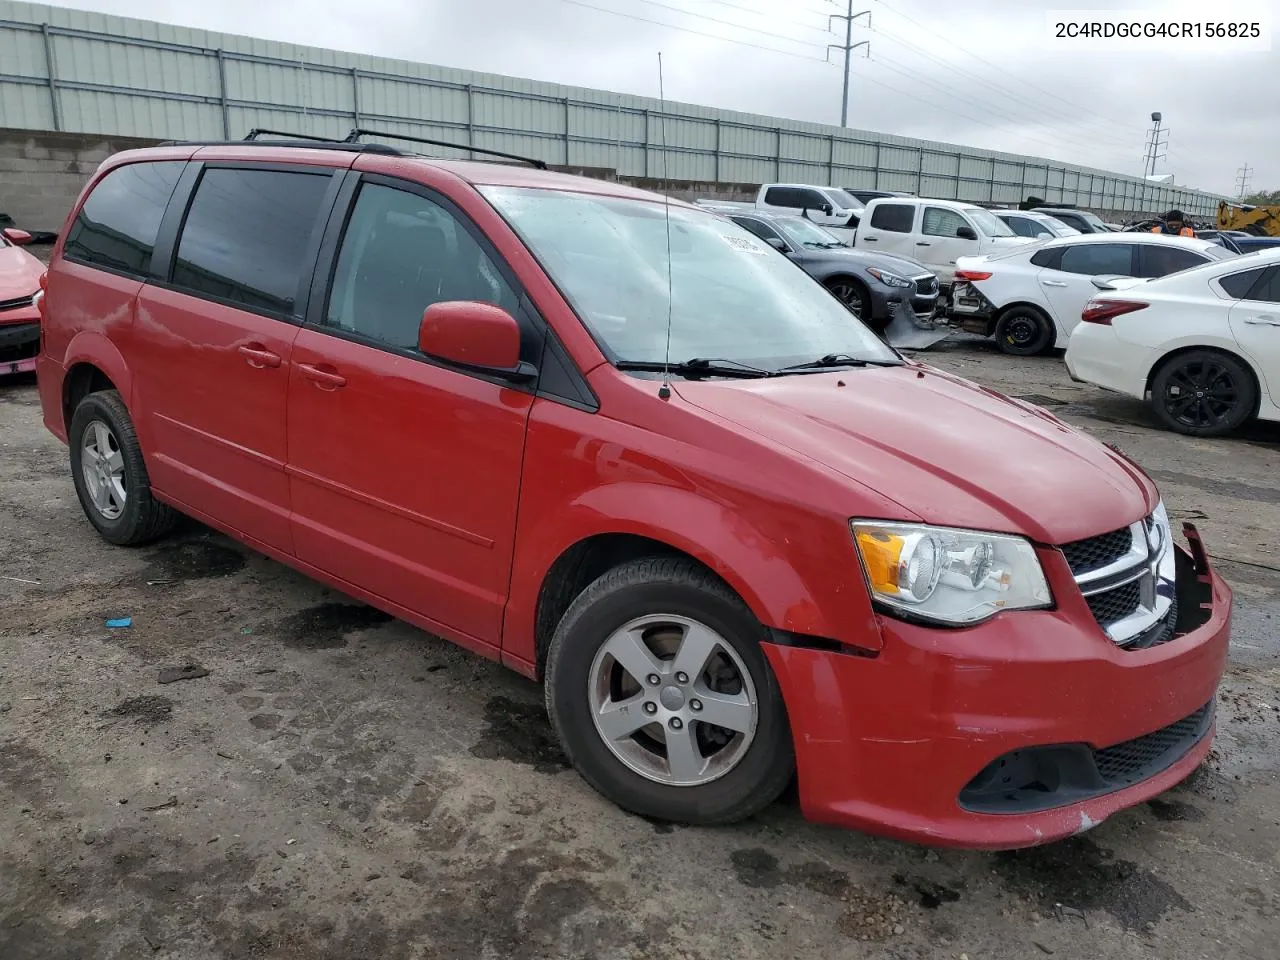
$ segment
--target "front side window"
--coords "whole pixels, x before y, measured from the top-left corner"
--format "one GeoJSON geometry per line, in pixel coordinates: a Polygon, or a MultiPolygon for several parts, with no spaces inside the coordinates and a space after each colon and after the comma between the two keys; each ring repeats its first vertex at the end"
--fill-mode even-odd
{"type": "Polygon", "coordinates": [[[932,207],[926,207],[923,217],[922,230],[923,235],[951,238],[956,237],[960,229],[969,226],[965,218],[957,212],[946,208],[932,207]]]}
{"type": "Polygon", "coordinates": [[[1034,237],[1038,235],[1037,231],[1044,229],[1037,223],[1027,218],[1005,215],[1000,217],[1017,235],[1025,237],[1034,237]]]}
{"type": "Polygon", "coordinates": [[[976,226],[979,232],[989,237],[1007,237],[1015,235],[1009,226],[989,211],[979,207],[968,207],[963,211],[976,226]]]}
{"type": "Polygon", "coordinates": [[[857,212],[864,208],[862,202],[845,191],[838,188],[828,188],[821,191],[832,204],[837,207],[857,212]]]}
{"type": "Polygon", "coordinates": [[[837,353],[895,363],[897,356],[818,283],[737,224],[702,211],[646,201],[549,190],[488,186],[479,188],[522,239],[608,353],[620,361],[661,363],[667,355],[668,330],[672,361],[712,357],[772,369],[837,353]]]}
{"type": "Polygon", "coordinates": [[[97,184],[83,205],[68,233],[64,248],[64,256],[73,261],[104,267],[140,276],[148,273],[161,220],[185,165],[184,160],[131,164],[114,169],[97,184]]]}
{"type": "Polygon", "coordinates": [[[180,238],[172,283],[193,293],[254,310],[286,316],[294,314],[297,294],[308,264],[304,263],[331,178],[328,174],[297,173],[243,168],[206,168],[195,191],[180,238]]]}
{"type": "Polygon", "coordinates": [[[1070,246],[1065,248],[1058,269],[1064,272],[1091,276],[1108,275],[1130,276],[1134,272],[1132,245],[1113,243],[1089,243],[1070,246]]]}
{"type": "Polygon", "coordinates": [[[484,301],[516,313],[518,297],[473,236],[442,206],[418,194],[368,182],[362,186],[346,228],[337,261],[324,323],[398,348],[417,350],[423,313],[431,304],[448,301],[484,301]]]}
{"type": "Polygon", "coordinates": [[[914,222],[915,209],[914,205],[904,204],[882,203],[874,209],[871,219],[870,226],[875,229],[884,230],[888,232],[910,233],[914,222]]]}

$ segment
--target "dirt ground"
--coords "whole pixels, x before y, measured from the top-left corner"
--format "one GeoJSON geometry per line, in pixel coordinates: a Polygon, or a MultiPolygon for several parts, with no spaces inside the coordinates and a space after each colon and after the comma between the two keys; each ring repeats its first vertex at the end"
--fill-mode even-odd
{"type": "Polygon", "coordinates": [[[929,352],[931,362],[1042,405],[1135,456],[1160,483],[1174,519],[1193,518],[1238,597],[1231,661],[1220,697],[1218,744],[1210,761],[1179,788],[1072,841],[1011,855],[936,851],[804,823],[791,796],[746,824],[716,830],[655,825],[612,808],[568,769],[551,736],[536,685],[349,600],[193,524],[159,546],[127,551],[102,543],[83,518],[68,475],[66,451],[42,429],[33,382],[0,384],[0,959],[293,958],[297,960],[719,958],[1161,958],[1280,958],[1280,659],[1280,558],[1280,429],[1259,426],[1232,440],[1193,441],[1153,429],[1141,406],[1068,381],[1061,359],[1006,359],[980,343],[958,343],[929,352]],[[161,685],[158,672],[190,663],[209,672],[161,685]],[[128,616],[131,628],[105,629],[106,619],[128,616]]]}

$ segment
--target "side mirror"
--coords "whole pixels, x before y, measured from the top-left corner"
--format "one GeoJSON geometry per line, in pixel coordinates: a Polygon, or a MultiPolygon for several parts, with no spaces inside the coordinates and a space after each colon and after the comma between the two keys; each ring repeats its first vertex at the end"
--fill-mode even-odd
{"type": "Polygon", "coordinates": [[[766,239],[768,245],[781,252],[789,252],[787,245],[780,237],[771,237],[766,239]]]}
{"type": "Polygon", "coordinates": [[[977,240],[977,235],[974,229],[969,226],[961,226],[956,229],[955,236],[958,238],[969,240],[977,240]]]}
{"type": "Polygon", "coordinates": [[[828,203],[824,203],[820,208],[824,215],[832,216],[833,210],[832,205],[828,203]]]}
{"type": "Polygon", "coordinates": [[[425,310],[419,331],[418,348],[425,355],[460,366],[505,377],[514,381],[527,381],[536,376],[536,367],[520,360],[520,331],[516,319],[505,310],[492,304],[472,301],[450,301],[433,304],[425,310]]]}
{"type": "Polygon", "coordinates": [[[30,244],[33,238],[30,233],[22,229],[10,227],[3,230],[4,237],[12,244],[20,246],[30,244]]]}

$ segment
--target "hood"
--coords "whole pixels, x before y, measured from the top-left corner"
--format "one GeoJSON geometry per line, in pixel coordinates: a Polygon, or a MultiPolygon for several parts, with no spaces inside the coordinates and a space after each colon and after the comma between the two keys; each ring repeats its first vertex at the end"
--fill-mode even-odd
{"type": "Polygon", "coordinates": [[[805,262],[816,264],[847,265],[865,269],[871,267],[888,271],[910,278],[933,273],[930,269],[921,263],[910,258],[852,248],[825,250],[805,250],[805,262]]]}
{"type": "MultiPolygon", "coordinates": [[[[757,380],[682,382],[674,387],[685,401],[786,447],[899,504],[906,513],[933,524],[1025,535],[1041,543],[1060,544],[1118,529],[1150,513],[1158,497],[1153,484],[1138,468],[1118,453],[1044,412],[943,372],[919,364],[757,380]]],[[[851,491],[849,510],[854,517],[860,509],[856,491],[851,491]]]]}
{"type": "Polygon", "coordinates": [[[14,246],[0,246],[0,302],[16,299],[30,295],[38,289],[40,277],[46,268],[41,262],[21,248],[14,246]]]}

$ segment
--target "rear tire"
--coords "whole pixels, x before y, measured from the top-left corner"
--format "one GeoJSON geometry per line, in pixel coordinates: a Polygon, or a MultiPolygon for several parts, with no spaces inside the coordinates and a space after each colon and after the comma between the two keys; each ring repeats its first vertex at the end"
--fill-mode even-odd
{"type": "Polygon", "coordinates": [[[1200,349],[1179,354],[1162,361],[1152,378],[1151,403],[1156,416],[1167,429],[1190,436],[1214,437],[1232,433],[1252,417],[1258,401],[1258,386],[1250,370],[1234,356],[1214,350],[1200,349]]]}
{"type": "Polygon", "coordinates": [[[129,546],[142,544],[160,537],[172,530],[179,517],[176,511],[152,497],[148,474],[130,415],[118,392],[109,390],[89,394],[80,401],[74,412],[69,433],[70,463],[76,492],[87,518],[103,538],[116,545],[129,546]]]}
{"type": "Polygon", "coordinates": [[[757,619],[726,586],[691,560],[654,557],[631,562],[604,573],[575,600],[560,623],[550,644],[545,681],[546,708],[568,757],[587,783],[620,807],[645,817],[690,824],[723,824],[750,817],[774,801],[794,776],[794,751],[782,693],[760,647],[767,634],[757,619]],[[706,719],[713,715],[727,725],[718,726],[706,719]]]}
{"type": "Polygon", "coordinates": [[[1024,305],[1011,308],[1002,314],[996,326],[995,336],[1003,353],[1015,356],[1033,356],[1043,354],[1053,346],[1055,330],[1053,322],[1042,311],[1032,306],[1024,305]]]}

